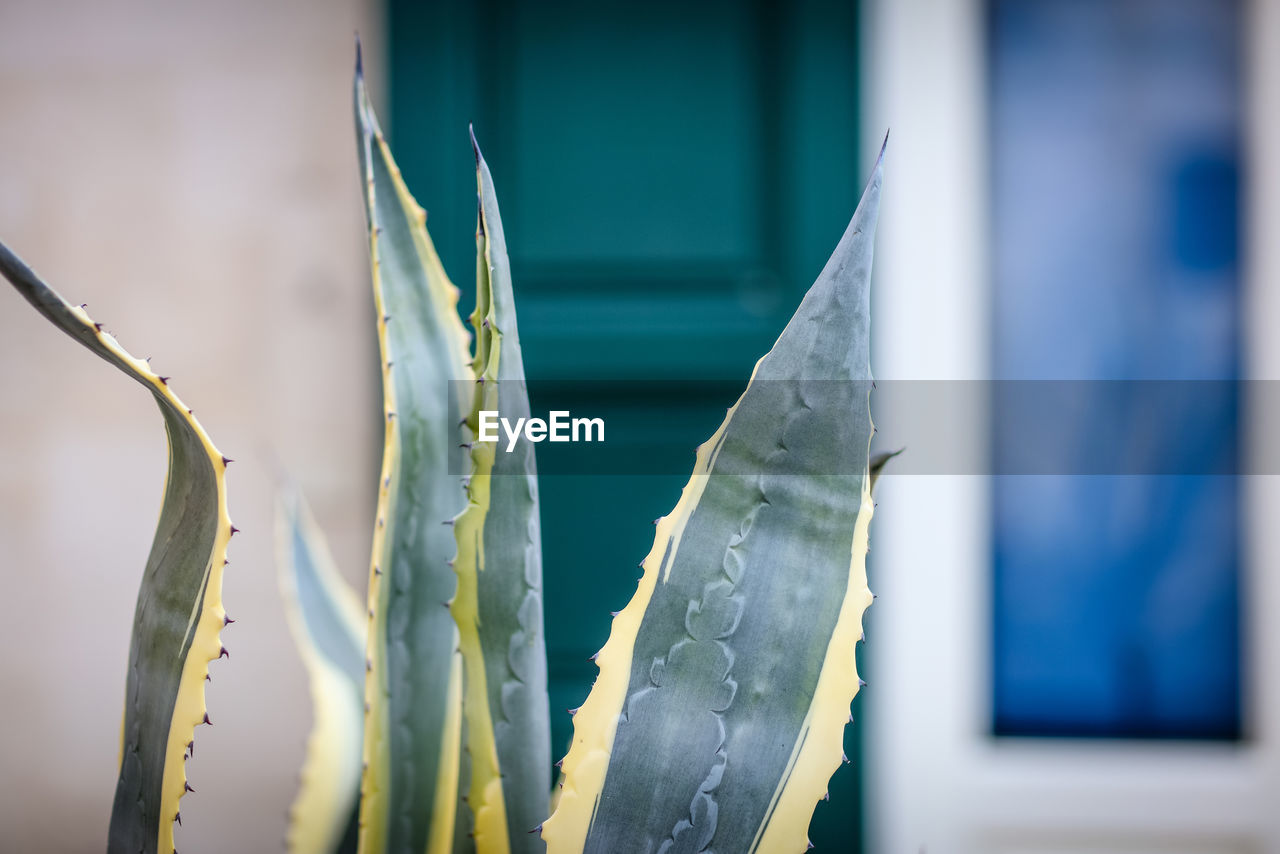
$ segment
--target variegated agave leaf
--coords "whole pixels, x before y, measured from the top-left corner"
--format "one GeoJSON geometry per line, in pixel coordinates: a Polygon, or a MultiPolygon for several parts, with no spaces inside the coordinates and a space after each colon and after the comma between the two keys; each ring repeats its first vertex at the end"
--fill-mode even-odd
{"type": "Polygon", "coordinates": [[[563,764],[566,783],[556,811],[541,829],[551,854],[588,851],[602,854],[792,852],[805,851],[811,814],[842,759],[843,733],[859,683],[855,659],[863,612],[872,599],[864,573],[870,516],[869,283],[881,179],[879,163],[836,250],[772,350],[758,362],[746,390],[711,439],[699,448],[695,470],[672,514],[657,521],[656,537],[633,600],[615,617],[609,639],[598,655],[599,678],[574,719],[574,742],[563,764]]]}
{"type": "MultiPolygon", "coordinates": [[[[543,851],[544,846],[534,830],[549,810],[550,732],[542,596],[541,542],[536,468],[532,444],[520,441],[511,452],[497,452],[495,444],[476,442],[471,447],[472,473],[467,486],[468,506],[456,521],[458,593],[451,607],[459,627],[466,670],[465,716],[471,776],[468,801],[474,813],[476,846],[480,854],[543,851]]],[[[498,410],[506,419],[525,418],[530,415],[506,246],[491,174],[473,138],[479,195],[477,278],[477,305],[470,319],[477,333],[474,404],[466,420],[475,434],[480,410],[498,410]]]]}
{"type": "Polygon", "coordinates": [[[361,599],[339,574],[323,536],[305,503],[292,489],[279,496],[277,511],[277,560],[280,585],[291,630],[308,673],[314,718],[299,792],[291,810],[287,843],[291,854],[353,854],[356,850],[363,733],[366,627],[361,599]]]}
{"type": "Polygon", "coordinates": [[[449,473],[449,457],[461,441],[449,412],[467,412],[470,406],[469,338],[457,313],[458,291],[447,278],[425,226],[425,213],[410,196],[371,108],[358,61],[354,92],[358,150],[367,212],[384,397],[385,439],[368,593],[368,664],[359,850],[364,854],[440,854],[471,849],[467,812],[460,793],[463,672],[456,625],[446,605],[453,597],[457,581],[451,566],[456,547],[450,522],[465,506],[461,475],[449,473]]]}
{"type": "Polygon", "coordinates": [[[228,542],[235,530],[228,517],[225,473],[229,460],[219,452],[187,406],[173,392],[166,378],[153,373],[147,361],[132,357],[81,308],[68,303],[4,245],[0,244],[0,270],[29,302],[53,324],[148,389],[158,405],[164,419],[169,448],[168,474],[159,522],[138,595],[128,662],[120,765],[109,827],[108,854],[169,854],[174,848],[173,827],[180,799],[188,789],[184,761],[193,744],[194,726],[209,723],[203,690],[210,662],[225,653],[219,635],[227,620],[220,596],[228,542]]]}

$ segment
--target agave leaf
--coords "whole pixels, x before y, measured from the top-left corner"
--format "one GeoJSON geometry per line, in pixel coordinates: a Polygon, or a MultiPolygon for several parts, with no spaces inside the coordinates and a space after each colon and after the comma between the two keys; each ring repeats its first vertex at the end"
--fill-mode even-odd
{"type": "MultiPolygon", "coordinates": [[[[475,442],[471,448],[472,474],[467,487],[468,506],[456,521],[458,592],[453,604],[466,670],[465,714],[471,777],[468,802],[474,811],[476,848],[482,854],[545,850],[534,830],[549,812],[550,733],[542,597],[541,541],[535,457],[531,443],[517,442],[513,451],[498,450],[494,443],[475,442]]],[[[473,136],[479,197],[477,240],[477,304],[470,321],[477,331],[475,400],[467,419],[471,433],[476,434],[480,410],[498,411],[505,419],[527,418],[530,414],[504,235],[491,175],[473,136]]]]}
{"type": "Polygon", "coordinates": [[[299,792],[291,809],[287,848],[294,854],[351,854],[356,851],[359,790],[363,744],[363,710],[365,671],[366,622],[358,594],[343,579],[307,506],[292,490],[278,497],[277,540],[279,581],[289,623],[309,676],[314,716],[299,792]]]}
{"type": "Polygon", "coordinates": [[[470,405],[469,338],[457,314],[458,291],[447,278],[425,227],[425,213],[409,194],[370,106],[358,59],[354,95],[360,165],[366,203],[384,394],[385,442],[376,517],[368,597],[368,664],[359,850],[365,854],[463,851],[469,847],[465,809],[460,800],[462,667],[456,626],[445,604],[455,595],[456,579],[450,564],[456,548],[449,522],[464,508],[461,475],[449,474],[449,453],[458,451],[459,436],[449,412],[466,412],[470,405]]]}
{"type": "Polygon", "coordinates": [[[166,854],[173,850],[173,826],[187,783],[184,758],[193,744],[194,726],[209,722],[203,691],[209,663],[223,653],[219,632],[228,621],[220,598],[228,539],[235,531],[228,516],[225,476],[228,460],[218,451],[189,408],[174,394],[166,378],[153,373],[147,361],[134,358],[80,307],[69,304],[5,246],[0,243],[0,270],[29,302],[53,324],[151,391],[164,419],[169,449],[168,473],[161,513],[139,592],[129,653],[120,765],[109,829],[108,854],[166,854]]]}
{"type": "Polygon", "coordinates": [[[695,471],[672,514],[660,520],[635,597],[614,620],[609,640],[596,658],[600,676],[575,718],[573,744],[564,762],[565,786],[556,811],[542,828],[549,852],[796,852],[806,850],[809,818],[842,758],[843,731],[859,684],[854,657],[864,611],[872,599],[864,572],[871,509],[869,462],[869,280],[881,178],[880,162],[837,249],[775,345],[757,364],[746,390],[711,439],[699,448],[695,471]]]}

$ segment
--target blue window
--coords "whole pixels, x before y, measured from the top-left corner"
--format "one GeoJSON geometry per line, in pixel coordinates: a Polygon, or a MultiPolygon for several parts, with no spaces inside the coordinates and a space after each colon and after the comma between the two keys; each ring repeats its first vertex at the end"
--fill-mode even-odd
{"type": "Polygon", "coordinates": [[[993,479],[993,731],[998,735],[1235,739],[1242,734],[1240,496],[1235,474],[1152,474],[1201,471],[1195,460],[1238,446],[1240,350],[1240,5],[1222,0],[993,0],[989,7],[994,365],[996,379],[1229,381],[1203,385],[1215,393],[1176,395],[1195,404],[1156,413],[1135,405],[1037,424],[1034,418],[997,419],[993,452],[996,471],[1028,430],[1052,437],[1048,470],[1063,474],[999,475],[993,479]],[[1130,473],[1076,474],[1091,457],[1112,455],[1121,447],[1130,473]]]}

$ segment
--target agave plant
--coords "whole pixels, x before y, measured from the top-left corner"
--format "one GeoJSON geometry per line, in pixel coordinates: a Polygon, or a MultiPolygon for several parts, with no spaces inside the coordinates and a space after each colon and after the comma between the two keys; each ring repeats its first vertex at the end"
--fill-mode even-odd
{"type": "Polygon", "coordinates": [[[222,578],[229,540],[237,531],[228,517],[225,474],[230,460],[218,450],[191,411],[170,388],[169,378],[153,373],[147,360],[134,358],[81,307],[68,303],[4,245],[0,243],[0,271],[28,301],[53,324],[148,389],[162,413],[168,442],[168,470],[160,516],[138,595],[128,659],[119,771],[112,807],[108,837],[108,854],[166,854],[173,850],[173,823],[180,822],[179,801],[189,789],[184,763],[194,749],[194,727],[210,723],[203,692],[210,662],[227,654],[221,643],[220,630],[230,622],[221,602],[222,578]]]}
{"type": "Polygon", "coordinates": [[[358,735],[313,733],[305,784],[294,809],[290,841],[295,852],[693,852],[804,851],[810,818],[842,756],[843,733],[859,683],[855,659],[863,612],[872,599],[865,573],[872,485],[888,456],[870,457],[869,281],[881,176],[880,162],[832,258],[716,433],[698,448],[696,467],[673,512],[657,521],[655,539],[632,601],[615,616],[610,637],[595,657],[600,676],[574,719],[574,735],[551,803],[537,483],[533,445],[522,441],[510,455],[476,440],[479,411],[528,416],[509,263],[492,177],[473,137],[479,198],[474,352],[457,316],[458,293],[441,268],[420,208],[404,186],[357,73],[355,98],[382,355],[387,439],[369,586],[367,673],[352,666],[358,640],[331,617],[345,593],[315,575],[326,547],[305,515],[290,509],[282,526],[284,587],[321,593],[297,599],[301,640],[319,703],[349,706],[364,683],[364,772],[358,799],[352,775],[320,770],[354,763],[358,735]],[[388,555],[388,538],[408,529],[422,538],[388,555]],[[461,467],[448,456],[455,445],[469,450],[461,467]],[[359,845],[350,831],[358,811],[359,845]]]}
{"type": "MultiPolygon", "coordinates": [[[[865,573],[872,486],[888,456],[870,457],[869,285],[884,150],[850,223],[830,260],[714,435],[698,448],[694,471],[672,513],[659,519],[634,597],[614,618],[609,637],[595,657],[599,675],[573,722],[573,737],[555,786],[551,779],[538,486],[533,446],[522,441],[508,454],[476,436],[481,411],[515,419],[529,415],[510,268],[493,179],[473,135],[478,197],[474,342],[457,314],[458,300],[370,106],[357,59],[354,100],[381,358],[385,438],[366,596],[345,585],[301,499],[288,493],[280,502],[277,546],[288,617],[310,677],[315,713],[301,789],[291,814],[288,846],[301,854],[580,852],[788,852],[805,850],[811,814],[842,759],[843,733],[859,683],[855,652],[870,594],[865,573]]],[[[0,270],[47,319],[151,390],[165,420],[171,455],[163,508],[140,591],[130,652],[120,769],[109,834],[111,852],[170,852],[194,726],[209,722],[202,690],[209,662],[223,655],[221,580],[229,536],[224,457],[167,384],[0,245],[0,270]]]]}

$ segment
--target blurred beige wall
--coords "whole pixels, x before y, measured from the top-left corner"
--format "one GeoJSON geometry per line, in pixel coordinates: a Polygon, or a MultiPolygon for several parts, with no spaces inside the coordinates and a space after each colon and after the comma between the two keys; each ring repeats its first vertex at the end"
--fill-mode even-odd
{"type": "MultiPolygon", "coordinates": [[[[382,93],[380,11],[375,0],[190,3],[5,0],[0,6],[0,236],[72,302],[81,302],[137,356],[150,356],[234,463],[230,475],[231,514],[243,533],[232,542],[223,598],[237,623],[223,633],[232,658],[213,665],[208,701],[213,727],[199,730],[176,846],[184,853],[279,851],[310,717],[304,674],[285,627],[272,558],[272,472],[277,458],[303,484],[349,578],[363,585],[372,515],[378,418],[365,251],[349,99],[353,32],[362,32],[374,94],[382,93]]],[[[154,527],[164,480],[165,446],[161,419],[147,393],[48,325],[7,286],[0,285],[0,839],[0,851],[97,852],[103,850],[115,777],[127,647],[136,591],[154,527]]]]}

